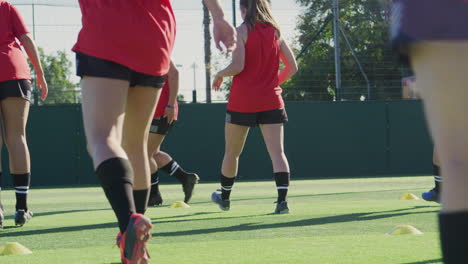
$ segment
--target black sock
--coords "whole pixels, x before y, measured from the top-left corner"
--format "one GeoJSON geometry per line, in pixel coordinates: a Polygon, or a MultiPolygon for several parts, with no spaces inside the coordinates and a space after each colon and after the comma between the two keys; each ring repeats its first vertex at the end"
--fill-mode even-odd
{"type": "Polygon", "coordinates": [[[274,173],[276,185],[277,187],[278,197],[277,201],[278,203],[284,201],[286,201],[287,197],[288,190],[289,186],[290,178],[290,173],[288,172],[276,172],[278,173],[274,173]]]}
{"type": "Polygon", "coordinates": [[[439,192],[441,187],[442,180],[440,172],[440,167],[434,164],[433,167],[433,172],[435,183],[435,188],[434,188],[436,192],[439,192]]]}
{"type": "Polygon", "coordinates": [[[29,191],[30,181],[30,173],[26,173],[24,174],[11,174],[13,181],[14,186],[16,195],[16,211],[20,210],[24,210],[26,211],[28,210],[27,203],[27,195],[29,191]]]}
{"type": "Polygon", "coordinates": [[[468,212],[459,212],[455,213],[441,213],[439,216],[439,224],[441,244],[444,262],[446,264],[455,264],[468,263],[468,245],[466,242],[468,235],[468,225],[466,224],[468,221],[468,212]]]}
{"type": "Polygon", "coordinates": [[[155,193],[159,192],[159,175],[157,170],[156,172],[151,175],[151,193],[155,193]]]}
{"type": "Polygon", "coordinates": [[[220,179],[221,187],[221,192],[222,200],[229,200],[232,189],[233,186],[235,181],[235,177],[231,178],[225,177],[225,176],[221,174],[221,181],[220,179]]]}
{"type": "Polygon", "coordinates": [[[149,198],[149,193],[150,195],[149,189],[146,189],[142,190],[133,190],[133,194],[135,203],[136,212],[140,214],[145,214],[146,210],[147,210],[147,206],[149,198]]]}
{"type": "Polygon", "coordinates": [[[111,158],[101,163],[96,170],[96,173],[107,198],[113,209],[118,220],[119,226],[121,233],[125,232],[126,229],[129,222],[130,215],[135,212],[135,205],[133,197],[133,170],[129,161],[130,160],[119,158],[111,158]]]}
{"type": "Polygon", "coordinates": [[[171,160],[168,164],[161,168],[162,170],[172,176],[175,176],[181,183],[186,177],[186,176],[188,173],[180,167],[180,166],[175,160],[171,160]]]}

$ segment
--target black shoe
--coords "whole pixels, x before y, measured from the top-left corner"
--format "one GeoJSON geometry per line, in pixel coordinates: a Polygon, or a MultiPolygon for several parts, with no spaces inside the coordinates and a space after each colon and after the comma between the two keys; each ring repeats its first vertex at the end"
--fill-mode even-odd
{"type": "Polygon", "coordinates": [[[33,217],[33,213],[30,210],[26,211],[22,209],[18,210],[17,210],[15,214],[15,225],[20,226],[22,226],[33,217]]]}
{"type": "Polygon", "coordinates": [[[199,180],[200,179],[198,175],[194,173],[188,173],[182,182],[183,191],[185,195],[184,202],[187,203],[189,202],[193,194],[193,189],[194,191],[195,184],[197,184],[199,180]]]}
{"type": "Polygon", "coordinates": [[[230,200],[223,200],[220,193],[216,192],[213,192],[211,197],[212,201],[218,205],[221,210],[225,211],[229,211],[230,209],[230,200]]]}
{"type": "Polygon", "coordinates": [[[287,201],[283,201],[278,203],[277,204],[277,205],[274,213],[277,214],[285,214],[289,213],[289,210],[287,201]]]}
{"type": "Polygon", "coordinates": [[[148,206],[161,206],[163,203],[163,199],[159,190],[157,191],[151,192],[150,195],[148,202],[148,206]]]}
{"type": "Polygon", "coordinates": [[[0,229],[3,229],[4,213],[4,209],[2,204],[0,202],[0,229]]]}

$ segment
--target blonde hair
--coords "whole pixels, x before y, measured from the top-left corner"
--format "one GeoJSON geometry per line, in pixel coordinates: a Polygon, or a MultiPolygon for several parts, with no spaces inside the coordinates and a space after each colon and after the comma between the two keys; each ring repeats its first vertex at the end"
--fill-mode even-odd
{"type": "Polygon", "coordinates": [[[240,5],[247,9],[246,14],[244,22],[251,31],[257,23],[263,23],[268,24],[275,28],[279,37],[281,36],[281,31],[279,25],[274,18],[271,11],[270,6],[270,0],[240,0],[240,5]]]}

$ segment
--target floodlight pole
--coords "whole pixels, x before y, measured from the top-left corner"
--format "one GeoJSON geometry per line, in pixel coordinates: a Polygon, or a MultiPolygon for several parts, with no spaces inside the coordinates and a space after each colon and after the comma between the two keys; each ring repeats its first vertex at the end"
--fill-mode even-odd
{"type": "Polygon", "coordinates": [[[232,2],[233,18],[233,26],[236,27],[236,0],[233,0],[232,2]]]}
{"type": "Polygon", "coordinates": [[[32,12],[33,28],[33,38],[35,41],[36,33],[35,17],[35,5],[36,4],[32,3],[32,12]]]}
{"type": "Polygon", "coordinates": [[[342,96],[341,95],[342,91],[341,86],[341,64],[340,53],[341,55],[339,36],[339,5],[338,0],[333,0],[333,14],[334,18],[333,21],[334,35],[335,57],[335,82],[336,84],[335,97],[337,101],[340,101],[342,96]]]}
{"type": "MultiPolygon", "coordinates": [[[[34,105],[38,105],[39,99],[37,87],[37,75],[35,71],[33,72],[34,82],[34,90],[33,94],[34,98],[34,105]]],[[[36,31],[35,14],[35,5],[33,1],[32,6],[32,11],[33,29],[33,39],[35,42],[36,38],[36,31]]]]}
{"type": "Polygon", "coordinates": [[[197,94],[196,81],[197,83],[196,77],[196,73],[197,65],[195,61],[192,65],[193,71],[193,84],[192,99],[192,103],[197,103],[197,94]]]}

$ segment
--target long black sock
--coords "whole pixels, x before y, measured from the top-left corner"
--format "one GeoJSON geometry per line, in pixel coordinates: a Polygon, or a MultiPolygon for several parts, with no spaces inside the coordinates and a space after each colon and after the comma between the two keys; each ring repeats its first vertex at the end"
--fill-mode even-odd
{"type": "Polygon", "coordinates": [[[228,178],[221,174],[221,181],[220,179],[221,187],[221,196],[223,200],[229,200],[232,189],[233,186],[235,181],[235,177],[233,178],[228,178]]]}
{"type": "Polygon", "coordinates": [[[277,201],[278,203],[284,201],[286,201],[287,197],[288,190],[290,181],[290,173],[288,172],[276,172],[278,173],[274,173],[276,185],[277,187],[278,197],[277,201]]]}
{"type": "Polygon", "coordinates": [[[181,183],[185,179],[187,174],[188,174],[175,160],[171,160],[170,162],[160,169],[172,176],[175,176],[181,183]]]}
{"type": "Polygon", "coordinates": [[[13,181],[14,186],[16,195],[16,210],[23,210],[27,211],[28,210],[27,201],[27,196],[29,191],[30,181],[30,173],[27,173],[23,174],[11,174],[13,181]]]}
{"type": "Polygon", "coordinates": [[[150,192],[149,189],[146,189],[142,190],[133,190],[133,196],[134,196],[136,212],[140,214],[145,214],[147,207],[150,192]]]}
{"type": "Polygon", "coordinates": [[[96,173],[107,198],[113,209],[118,220],[120,231],[123,233],[126,229],[129,222],[130,215],[136,211],[133,196],[133,170],[129,161],[130,160],[119,158],[111,158],[101,163],[96,169],[96,173]]]}
{"type": "Polygon", "coordinates": [[[155,193],[159,192],[159,177],[158,170],[151,175],[151,193],[155,193]]]}
{"type": "Polygon", "coordinates": [[[436,192],[439,192],[441,187],[442,180],[440,172],[440,167],[434,164],[433,167],[433,172],[435,183],[435,188],[434,188],[436,192]]]}
{"type": "Polygon", "coordinates": [[[468,263],[468,243],[466,243],[468,235],[468,225],[466,224],[468,221],[468,212],[460,212],[456,213],[441,213],[439,216],[439,224],[441,244],[444,262],[446,264],[455,264],[468,263]]]}

